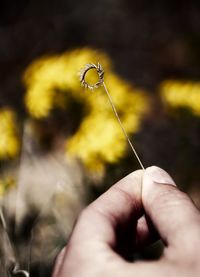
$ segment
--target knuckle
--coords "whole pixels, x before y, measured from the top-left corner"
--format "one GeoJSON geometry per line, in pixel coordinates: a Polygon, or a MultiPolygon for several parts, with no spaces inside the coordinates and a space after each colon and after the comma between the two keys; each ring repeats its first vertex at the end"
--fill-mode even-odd
{"type": "Polygon", "coordinates": [[[112,190],[113,188],[113,193],[114,191],[119,202],[120,201],[124,203],[127,203],[128,205],[132,205],[133,201],[133,197],[130,194],[130,193],[123,189],[119,187],[113,187],[112,190]]]}

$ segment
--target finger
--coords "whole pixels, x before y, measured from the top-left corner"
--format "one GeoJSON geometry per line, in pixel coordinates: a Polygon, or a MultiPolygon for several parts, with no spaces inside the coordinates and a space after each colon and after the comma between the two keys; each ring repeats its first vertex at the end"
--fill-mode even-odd
{"type": "Polygon", "coordinates": [[[143,171],[139,170],[132,173],[121,180],[113,186],[96,200],[85,209],[81,214],[79,218],[76,226],[74,230],[72,239],[82,241],[89,240],[100,240],[112,246],[115,242],[115,229],[117,225],[127,222],[130,217],[136,222],[138,218],[140,218],[143,212],[142,202],[141,198],[141,194],[143,171]]]}
{"type": "Polygon", "coordinates": [[[57,275],[54,276],[64,276],[65,272],[72,272],[77,266],[72,261],[79,261],[79,264],[84,264],[85,267],[90,268],[94,261],[98,264],[98,259],[102,262],[105,258],[107,263],[114,260],[116,262],[123,263],[123,260],[117,255],[113,249],[115,245],[116,233],[116,229],[117,225],[122,225],[131,219],[136,225],[139,218],[136,233],[133,229],[132,236],[133,240],[134,233],[138,239],[138,243],[144,243],[150,240],[151,234],[149,234],[150,229],[146,219],[141,221],[140,217],[144,214],[141,197],[142,180],[144,171],[140,170],[129,175],[117,183],[84,210],[78,219],[70,240],[65,252],[64,260],[62,254],[60,259],[58,258],[59,265],[57,266],[55,271],[57,275]]]}
{"type": "Polygon", "coordinates": [[[174,182],[170,176],[163,170],[154,166],[146,169],[143,178],[143,185],[142,196],[144,208],[147,215],[149,216],[158,232],[165,243],[170,246],[175,246],[176,248],[180,248],[183,253],[183,249],[194,250],[196,243],[200,244],[200,217],[199,212],[192,202],[190,198],[186,194],[182,192],[176,187],[174,182]]]}
{"type": "Polygon", "coordinates": [[[64,247],[61,251],[56,259],[56,260],[53,272],[52,277],[57,277],[59,276],[59,272],[61,267],[63,263],[66,250],[66,247],[64,247]]]}
{"type": "Polygon", "coordinates": [[[99,270],[95,267],[101,267],[106,264],[121,261],[120,256],[113,251],[116,241],[116,229],[117,225],[122,224],[128,220],[131,217],[133,221],[137,222],[137,219],[140,218],[143,213],[141,194],[143,171],[139,170],[134,172],[121,180],[86,208],[82,212],[78,219],[67,247],[62,264],[59,268],[56,276],[65,276],[66,271],[69,275],[74,271],[92,271],[91,275],[87,276],[95,276],[92,270],[99,270]],[[77,268],[77,262],[84,267],[85,268],[77,268]],[[94,267],[90,266],[93,264],[98,265],[94,267]]]}
{"type": "Polygon", "coordinates": [[[152,223],[144,214],[138,221],[137,223],[136,236],[136,246],[137,250],[141,250],[142,248],[146,247],[155,242],[159,239],[159,236],[152,223]]]}

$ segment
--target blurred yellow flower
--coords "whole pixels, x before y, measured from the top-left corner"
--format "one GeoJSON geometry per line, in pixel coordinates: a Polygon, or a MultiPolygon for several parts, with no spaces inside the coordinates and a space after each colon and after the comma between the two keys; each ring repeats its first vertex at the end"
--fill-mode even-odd
{"type": "Polygon", "coordinates": [[[45,57],[35,61],[29,66],[24,75],[24,80],[27,90],[25,98],[25,103],[28,110],[31,115],[36,118],[43,118],[47,117],[54,108],[60,107],[61,103],[56,100],[62,96],[58,94],[64,91],[69,93],[69,95],[73,93],[73,97],[79,100],[85,96],[80,93],[81,89],[78,79],[78,74],[81,68],[87,63],[91,60],[96,62],[96,57],[103,62],[105,68],[108,68],[110,62],[107,56],[103,53],[87,48],[80,50],[76,50],[67,52],[61,55],[57,55],[53,56],[45,57]]]}
{"type": "MultiPolygon", "coordinates": [[[[134,88],[127,82],[123,80],[113,72],[111,60],[102,52],[87,48],[83,48],[67,52],[61,55],[42,58],[31,64],[24,74],[24,79],[27,90],[25,100],[26,106],[31,116],[38,118],[47,117],[55,107],[61,107],[63,102],[65,102],[66,107],[71,98],[75,101],[82,104],[86,114],[82,119],[79,127],[75,134],[66,140],[66,153],[78,157],[90,170],[99,171],[103,170],[106,162],[117,162],[125,153],[127,143],[109,104],[107,97],[102,87],[92,92],[81,87],[79,82],[78,73],[86,64],[91,62],[96,63],[100,61],[105,71],[105,82],[111,94],[124,126],[129,134],[137,131],[141,117],[148,105],[147,99],[145,93],[134,88]]],[[[92,83],[97,82],[97,75],[95,71],[90,71],[87,75],[87,82],[92,83]]]]}
{"type": "Polygon", "coordinates": [[[14,112],[10,109],[6,108],[2,108],[1,110],[0,108],[0,159],[3,159],[12,158],[18,155],[20,150],[20,141],[16,125],[16,116],[14,112]]]}
{"type": "Polygon", "coordinates": [[[163,98],[163,100],[167,102],[170,106],[175,107],[185,107],[191,109],[194,114],[198,116],[200,116],[200,82],[185,82],[169,80],[162,83],[160,88],[161,90],[161,95],[163,98]]]}

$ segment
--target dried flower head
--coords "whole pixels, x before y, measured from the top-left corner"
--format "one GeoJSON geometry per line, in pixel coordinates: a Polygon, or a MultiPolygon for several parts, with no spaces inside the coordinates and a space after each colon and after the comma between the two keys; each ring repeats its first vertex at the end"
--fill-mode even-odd
{"type": "Polygon", "coordinates": [[[103,84],[104,80],[104,72],[103,68],[99,62],[97,65],[90,63],[88,65],[87,63],[83,70],[81,70],[80,77],[80,81],[82,86],[84,87],[92,90],[97,88],[103,84]],[[87,72],[92,69],[96,69],[97,73],[98,73],[99,81],[92,85],[87,82],[85,77],[86,77],[87,72]]]}

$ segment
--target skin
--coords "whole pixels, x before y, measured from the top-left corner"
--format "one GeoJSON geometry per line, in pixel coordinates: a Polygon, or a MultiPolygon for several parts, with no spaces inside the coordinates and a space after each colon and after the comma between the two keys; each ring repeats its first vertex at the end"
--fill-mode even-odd
{"type": "Polygon", "coordinates": [[[145,171],[139,170],[132,173],[114,185],[96,200],[83,210],[78,219],[68,244],[62,251],[57,259],[52,277],[100,277],[120,276],[131,277],[135,276],[146,277],[153,277],[157,276],[170,277],[200,276],[200,264],[199,260],[200,252],[200,213],[191,200],[187,195],[179,190],[170,176],[165,171],[160,168],[154,166],[146,169],[145,171]],[[145,261],[129,262],[130,252],[141,249],[159,237],[164,242],[165,248],[162,256],[159,260],[150,262],[145,261]]]}

